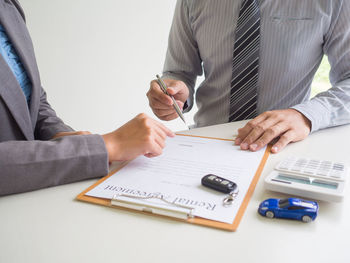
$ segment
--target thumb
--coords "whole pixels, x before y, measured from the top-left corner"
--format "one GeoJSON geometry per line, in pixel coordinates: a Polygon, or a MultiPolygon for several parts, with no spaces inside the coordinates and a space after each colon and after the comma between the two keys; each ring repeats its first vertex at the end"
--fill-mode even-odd
{"type": "Polygon", "coordinates": [[[183,87],[179,86],[170,86],[172,87],[168,87],[167,91],[170,95],[174,95],[173,96],[179,93],[182,93],[183,91],[183,87]]]}
{"type": "Polygon", "coordinates": [[[176,102],[181,110],[183,110],[184,104],[185,103],[179,100],[176,100],[176,102]]]}

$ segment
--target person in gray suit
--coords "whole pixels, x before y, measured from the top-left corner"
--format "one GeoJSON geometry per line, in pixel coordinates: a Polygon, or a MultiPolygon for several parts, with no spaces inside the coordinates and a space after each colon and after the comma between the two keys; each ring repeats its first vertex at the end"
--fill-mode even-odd
{"type": "Polygon", "coordinates": [[[47,101],[46,94],[41,84],[31,40],[25,24],[25,18],[22,8],[17,0],[0,0],[0,142],[0,196],[34,190],[38,189],[106,175],[108,171],[108,163],[117,160],[129,160],[141,155],[152,157],[161,154],[166,136],[175,136],[169,129],[144,114],[140,114],[117,130],[107,134],[99,135],[81,131],[76,132],[59,118],[47,101]]]}

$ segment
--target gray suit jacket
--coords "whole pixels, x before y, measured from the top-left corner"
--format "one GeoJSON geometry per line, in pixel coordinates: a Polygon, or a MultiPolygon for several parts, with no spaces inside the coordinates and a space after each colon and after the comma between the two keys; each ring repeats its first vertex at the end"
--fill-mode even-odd
{"type": "Polygon", "coordinates": [[[57,132],[72,131],[70,127],[66,125],[57,116],[47,101],[45,92],[42,88],[31,39],[26,27],[24,14],[17,0],[0,0],[0,22],[5,29],[21,60],[32,83],[32,94],[29,108],[18,82],[5,61],[0,54],[0,196],[10,194],[28,191],[104,175],[108,173],[108,157],[104,142],[100,135],[69,136],[54,140],[50,140],[57,132]]]}

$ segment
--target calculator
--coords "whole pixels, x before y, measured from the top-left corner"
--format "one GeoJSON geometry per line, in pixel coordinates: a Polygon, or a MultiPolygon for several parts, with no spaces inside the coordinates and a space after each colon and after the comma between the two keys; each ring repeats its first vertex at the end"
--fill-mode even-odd
{"type": "Polygon", "coordinates": [[[318,160],[306,158],[294,157],[289,157],[278,164],[275,168],[265,179],[265,187],[270,190],[284,193],[301,196],[313,199],[331,202],[341,202],[343,199],[345,191],[346,180],[348,175],[349,168],[342,163],[322,160],[318,160]]]}

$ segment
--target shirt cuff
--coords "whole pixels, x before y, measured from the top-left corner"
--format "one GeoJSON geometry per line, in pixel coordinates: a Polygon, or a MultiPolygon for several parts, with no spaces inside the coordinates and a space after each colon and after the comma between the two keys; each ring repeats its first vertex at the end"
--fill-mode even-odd
{"type": "Polygon", "coordinates": [[[327,127],[329,123],[329,110],[320,102],[316,100],[312,99],[310,100],[300,104],[298,104],[292,107],[291,108],[296,110],[303,114],[306,118],[310,120],[311,124],[311,133],[327,127]]]}

